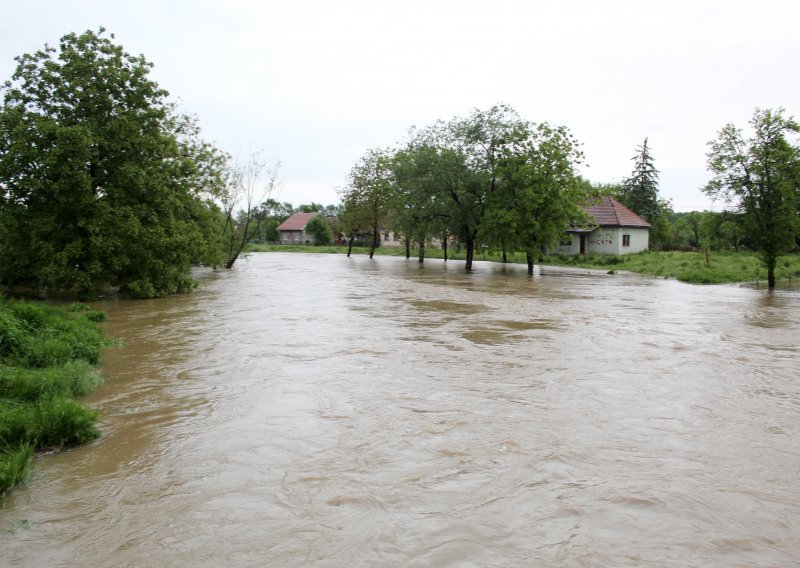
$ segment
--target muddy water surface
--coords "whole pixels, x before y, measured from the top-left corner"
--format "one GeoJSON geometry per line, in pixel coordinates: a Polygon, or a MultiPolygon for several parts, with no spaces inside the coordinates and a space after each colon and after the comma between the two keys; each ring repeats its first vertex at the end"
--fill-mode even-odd
{"type": "Polygon", "coordinates": [[[206,275],[197,294],[160,300],[96,304],[109,312],[108,332],[125,340],[124,348],[106,351],[103,366],[106,383],[85,401],[102,411],[102,438],[89,446],[36,461],[32,482],[0,501],[0,566],[623,566],[792,566],[800,563],[800,300],[798,291],[767,292],[734,286],[695,287],[664,280],[545,268],[529,279],[523,271],[478,262],[474,274],[463,274],[463,263],[426,262],[424,268],[403,259],[269,253],[254,255],[231,271],[206,275]]]}

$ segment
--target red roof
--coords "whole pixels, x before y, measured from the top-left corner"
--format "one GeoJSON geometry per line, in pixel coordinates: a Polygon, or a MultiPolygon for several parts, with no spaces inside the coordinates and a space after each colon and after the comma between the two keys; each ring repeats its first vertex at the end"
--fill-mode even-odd
{"type": "Polygon", "coordinates": [[[319,213],[315,212],[312,212],[310,213],[294,213],[287,219],[277,227],[277,231],[303,231],[307,223],[319,213]]]}
{"type": "Polygon", "coordinates": [[[602,197],[599,201],[583,207],[586,212],[594,218],[596,223],[600,226],[644,227],[648,229],[651,225],[632,211],[611,197],[602,197]]]}

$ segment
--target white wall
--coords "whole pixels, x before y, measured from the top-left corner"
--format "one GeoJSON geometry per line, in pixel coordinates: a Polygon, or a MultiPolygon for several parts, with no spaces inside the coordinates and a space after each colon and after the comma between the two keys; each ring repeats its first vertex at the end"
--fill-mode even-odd
{"type": "MultiPolygon", "coordinates": [[[[586,253],[612,254],[621,255],[638,253],[648,249],[649,245],[649,229],[635,227],[600,227],[589,233],[584,233],[586,240],[586,253]],[[630,246],[623,247],[623,235],[630,235],[630,246]]],[[[575,233],[570,233],[571,241],[570,245],[560,245],[552,251],[558,254],[575,255],[580,253],[580,240],[581,234],[575,233]]]]}

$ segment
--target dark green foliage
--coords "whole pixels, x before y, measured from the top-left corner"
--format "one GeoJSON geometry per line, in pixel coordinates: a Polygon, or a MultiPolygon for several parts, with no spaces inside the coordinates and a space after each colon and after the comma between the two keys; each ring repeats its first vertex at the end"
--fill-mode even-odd
{"type": "Polygon", "coordinates": [[[39,448],[54,448],[82,443],[97,437],[99,433],[95,426],[99,413],[82,406],[71,399],[89,392],[100,383],[100,375],[94,366],[99,360],[100,350],[107,344],[97,323],[105,318],[105,314],[91,309],[82,304],[73,304],[64,310],[40,303],[0,299],[0,449],[0,494],[23,479],[33,450],[39,448]]]}
{"type": "Polygon", "coordinates": [[[658,192],[658,176],[659,172],[654,165],[654,159],[650,153],[647,137],[642,145],[637,148],[637,153],[633,160],[635,164],[634,169],[630,177],[623,182],[620,198],[626,206],[652,224],[659,215],[658,192]]]}
{"type": "Polygon", "coordinates": [[[325,246],[330,245],[333,241],[333,228],[323,215],[317,215],[308,222],[305,230],[312,237],[314,245],[325,246]]]}
{"type": "Polygon", "coordinates": [[[107,287],[117,287],[124,296],[150,297],[191,290],[190,264],[214,255],[210,241],[215,229],[215,209],[209,197],[219,188],[220,153],[197,139],[198,130],[192,119],[176,115],[165,91],[148,77],[151,66],[143,57],[133,57],[105,36],[102,31],[63,36],[58,46],[18,57],[18,69],[0,91],[3,96],[0,119],[0,283],[22,285],[41,292],[57,291],[87,297],[107,287]]]}

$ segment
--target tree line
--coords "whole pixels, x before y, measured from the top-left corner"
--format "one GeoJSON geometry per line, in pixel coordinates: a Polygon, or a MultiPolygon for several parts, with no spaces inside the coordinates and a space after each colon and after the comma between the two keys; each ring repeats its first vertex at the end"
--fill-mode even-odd
{"type": "Polygon", "coordinates": [[[577,175],[584,158],[580,145],[566,127],[524,120],[513,108],[502,104],[410,131],[405,141],[395,147],[370,149],[353,165],[337,206],[305,205],[296,208],[271,198],[280,164],[268,164],[255,152],[240,162],[202,138],[196,117],[180,113],[166,91],[150,78],[151,62],[128,53],[101,30],[65,35],[56,46],[16,57],[17,69],[0,89],[0,284],[40,292],[66,292],[83,298],[110,287],[129,297],[154,297],[191,290],[195,284],[189,273],[193,264],[231,268],[251,241],[278,241],[276,226],[295,210],[322,212],[310,226],[318,243],[343,233],[353,245],[355,237],[369,238],[371,255],[382,229],[390,228],[424,259],[425,247],[434,241],[464,249],[468,271],[478,248],[525,253],[530,273],[542,249],[559,241],[568,227],[592,225],[582,207],[594,196],[612,195],[652,224],[652,248],[744,247],[760,251],[771,274],[778,256],[797,247],[800,205],[797,124],[779,111],[757,111],[751,122],[752,137],[728,124],[709,145],[708,164],[713,176],[703,191],[730,204],[725,213],[676,214],[658,192],[658,174],[647,138],[636,150],[633,172],[619,184],[594,184],[577,175]]]}
{"type": "Polygon", "coordinates": [[[562,238],[565,229],[571,225],[586,225],[591,222],[581,207],[587,196],[587,187],[577,173],[577,166],[584,160],[579,144],[566,127],[523,120],[514,109],[506,105],[496,105],[487,110],[476,110],[466,117],[457,117],[447,122],[441,121],[423,129],[412,131],[407,142],[397,148],[371,149],[355,164],[341,193],[343,210],[341,224],[351,241],[358,232],[372,235],[370,255],[377,245],[380,227],[389,226],[407,242],[419,247],[422,262],[426,243],[435,238],[445,245],[452,240],[464,248],[467,270],[471,269],[476,247],[486,246],[507,252],[520,251],[525,253],[530,273],[542,247],[562,238]]]}
{"type": "Polygon", "coordinates": [[[579,145],[566,128],[526,122],[509,106],[499,105],[411,132],[407,141],[395,148],[369,149],[352,168],[346,187],[342,191],[342,227],[351,240],[357,235],[371,235],[371,256],[381,227],[389,227],[406,242],[407,257],[412,243],[419,248],[419,261],[423,262],[425,245],[435,239],[445,247],[452,241],[466,249],[466,270],[471,268],[475,248],[479,246],[503,252],[525,252],[529,274],[538,255],[546,247],[557,243],[569,227],[591,227],[593,220],[587,218],[581,206],[602,195],[614,197],[651,224],[650,245],[653,250],[710,249],[746,249],[759,252],[768,273],[769,288],[774,288],[777,257],[797,250],[800,245],[800,144],[796,141],[800,126],[782,110],[756,110],[750,123],[751,137],[730,123],[710,143],[706,161],[713,178],[700,190],[728,206],[721,212],[674,213],[670,202],[660,196],[658,174],[647,138],[635,151],[633,172],[619,184],[594,184],[576,174],[576,168],[584,159],[579,145]]]}

